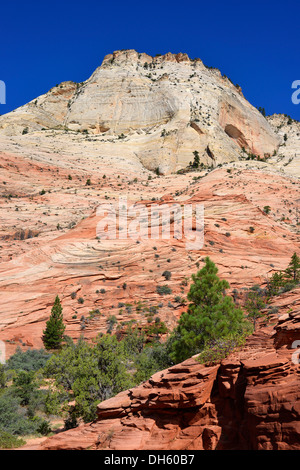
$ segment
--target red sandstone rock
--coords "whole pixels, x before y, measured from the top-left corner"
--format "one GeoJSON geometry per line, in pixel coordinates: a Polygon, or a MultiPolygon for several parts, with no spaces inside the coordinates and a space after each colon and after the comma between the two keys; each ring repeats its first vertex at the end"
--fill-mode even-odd
{"type": "MultiPolygon", "coordinates": [[[[164,304],[158,314],[171,330],[186,307],[174,301],[176,296],[186,296],[190,277],[202,264],[205,256],[210,256],[218,267],[220,276],[228,280],[233,290],[266,283],[275,271],[286,268],[292,254],[300,248],[297,226],[300,199],[296,151],[299,140],[299,124],[288,124],[283,116],[269,117],[276,130],[276,136],[259,112],[245,103],[240,91],[216,70],[208,72],[200,60],[190,61],[185,54],[169,54],[155,58],[132,51],[117,51],[104,59],[100,74],[128,73],[114,109],[131,109],[111,126],[111,107],[92,79],[96,97],[102,96],[110,119],[100,123],[98,110],[83,98],[85,111],[92,114],[92,120],[86,118],[76,84],[68,81],[39,98],[37,107],[30,104],[2,119],[0,164],[2,180],[0,206],[0,340],[5,341],[7,357],[14,353],[17,346],[42,348],[41,338],[56,295],[61,298],[67,335],[75,339],[82,335],[80,317],[86,317],[84,336],[88,341],[107,329],[107,317],[114,314],[119,322],[135,319],[145,325],[148,319],[141,313],[124,311],[117,305],[127,303],[134,305],[141,300],[150,305],[164,304]],[[126,195],[130,204],[137,203],[149,208],[155,204],[205,204],[204,246],[196,250],[186,250],[186,239],[175,240],[173,222],[170,240],[102,240],[96,238],[97,206],[101,203],[118,202],[119,195],[126,195]],[[174,66],[189,77],[185,86],[182,80],[171,94],[176,98],[170,109],[160,95],[145,106],[141,83],[148,91],[149,83],[144,63],[167,65],[166,72],[156,79],[154,88],[168,90],[174,66]],[[191,88],[200,85],[190,81],[190,64],[208,81],[219,85],[201,91],[205,104],[216,110],[212,126],[198,114],[190,115],[191,88]],[[240,161],[240,146],[262,155],[272,153],[287,132],[288,138],[284,156],[273,155],[266,162],[240,161]],[[224,168],[186,173],[184,169],[197,148],[204,163],[225,164],[224,168]],[[166,283],[162,274],[166,269],[172,273],[172,294],[161,297],[156,291],[157,286],[166,283]],[[90,134],[52,128],[53,124],[66,123],[66,112],[75,130],[90,128],[90,134]],[[225,92],[227,99],[211,99],[212,89],[225,92]],[[142,67],[142,80],[131,77],[137,66],[142,67]],[[163,174],[180,169],[181,173],[158,177],[149,168],[163,174]],[[178,102],[184,104],[173,116],[173,105],[178,102]],[[22,131],[27,123],[31,129],[27,136],[22,131]],[[68,106],[75,96],[79,106],[68,106]],[[268,205],[272,208],[268,215],[263,208],[268,205]],[[126,139],[117,138],[124,130],[126,139]],[[97,308],[99,315],[89,315],[97,308]]],[[[300,303],[299,288],[274,300],[280,312],[272,318],[274,329],[267,322],[249,339],[245,348],[213,367],[204,367],[193,359],[156,374],[149,381],[98,405],[98,420],[45,440],[40,448],[59,449],[299,449],[299,368],[291,360],[294,341],[299,338],[300,303]]],[[[119,86],[119,81],[104,80],[109,87],[119,86]]]]}
{"type": "MultiPolygon", "coordinates": [[[[98,416],[95,422],[58,434],[44,441],[37,447],[28,446],[24,447],[48,450],[66,449],[155,450],[239,450],[282,450],[287,449],[300,450],[300,394],[299,365],[292,363],[292,351],[290,342],[284,344],[281,336],[281,348],[276,347],[280,330],[277,323],[274,329],[270,324],[262,327],[248,339],[245,348],[234,353],[218,365],[206,367],[193,358],[153,375],[150,380],[130,390],[124,392],[98,405],[98,416]]],[[[299,326],[299,322],[294,322],[295,329],[299,326]]],[[[279,297],[278,304],[283,302],[279,297]]],[[[295,297],[296,292],[290,294],[295,297]]]]}
{"type": "MultiPolygon", "coordinates": [[[[172,239],[168,240],[143,240],[138,244],[132,239],[112,241],[96,240],[97,217],[89,201],[97,202],[97,193],[109,189],[112,201],[125,189],[120,187],[113,168],[105,167],[104,189],[86,186],[84,173],[78,169],[72,180],[68,180],[69,169],[55,171],[55,167],[44,164],[37,165],[20,157],[3,158],[2,162],[7,171],[5,178],[11,185],[9,191],[13,193],[20,187],[26,193],[18,203],[20,210],[15,212],[16,201],[3,200],[0,214],[4,221],[0,269],[0,339],[5,341],[7,354],[11,355],[18,345],[24,348],[30,344],[37,348],[42,347],[41,337],[56,295],[61,297],[67,334],[76,340],[82,333],[80,319],[96,308],[102,313],[85,323],[84,336],[89,339],[107,330],[107,317],[114,314],[120,322],[135,319],[147,325],[147,318],[134,312],[129,315],[118,307],[119,302],[133,304],[141,300],[153,306],[163,301],[159,316],[172,330],[185,307],[181,305],[168,306],[168,302],[174,303],[175,296],[186,296],[189,286],[181,283],[200,267],[205,256],[210,256],[218,267],[220,276],[230,281],[231,287],[239,289],[266,282],[275,271],[286,267],[294,251],[298,251],[300,244],[293,225],[296,221],[296,207],[289,203],[299,198],[299,187],[290,179],[274,174],[263,174],[265,191],[261,183],[262,173],[256,170],[234,170],[229,174],[223,169],[217,169],[198,181],[193,181],[193,174],[153,178],[147,186],[137,182],[137,195],[132,189],[131,198],[146,206],[156,203],[203,203],[205,210],[205,232],[203,249],[193,251],[186,250],[185,240],[172,239]],[[6,231],[15,234],[16,217],[31,230],[38,229],[39,237],[21,240],[4,239],[6,231]],[[156,286],[166,282],[162,274],[166,269],[172,272],[172,294],[161,297],[156,291],[156,286]],[[34,208],[27,184],[26,173],[36,188],[37,195],[34,208]],[[71,229],[67,228],[76,206],[82,210],[76,212],[77,224],[71,229]],[[283,212],[290,213],[292,224],[278,220],[283,212]],[[38,195],[47,180],[51,192],[46,195],[38,195]],[[52,216],[42,214],[44,197],[52,216]],[[59,188],[66,180],[72,194],[59,188]],[[262,209],[269,204],[272,208],[271,215],[266,215],[262,209]],[[37,222],[34,209],[38,209],[41,220],[37,222]],[[155,259],[153,247],[157,248],[159,259],[155,259]],[[67,227],[58,231],[56,227],[58,223],[67,227]],[[16,173],[12,174],[9,165],[13,163],[16,173]],[[154,193],[159,201],[150,201],[154,193]],[[125,281],[127,286],[125,290],[120,288],[125,281]],[[249,226],[254,226],[254,232],[250,233],[249,226]],[[85,303],[77,303],[81,296],[85,303]],[[105,288],[105,294],[100,293],[101,288],[105,288]],[[62,199],[65,207],[60,209],[62,199]],[[13,258],[7,261],[9,253],[13,258]],[[51,224],[45,225],[50,218],[51,224]]],[[[92,179],[100,178],[100,174],[94,171],[92,179]]],[[[282,312],[288,312],[288,305],[282,312]]]]}

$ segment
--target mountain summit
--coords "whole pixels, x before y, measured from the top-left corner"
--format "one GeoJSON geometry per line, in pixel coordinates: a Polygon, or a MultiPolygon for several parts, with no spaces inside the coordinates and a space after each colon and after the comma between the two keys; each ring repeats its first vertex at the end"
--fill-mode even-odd
{"type": "Polygon", "coordinates": [[[200,59],[191,59],[185,54],[167,54],[154,57],[131,50],[123,50],[107,55],[89,79],[82,83],[64,82],[25,105],[0,118],[0,134],[13,135],[52,129],[65,132],[81,132],[95,136],[101,136],[101,148],[107,149],[117,157],[122,151],[120,144],[124,144],[131,158],[138,159],[144,167],[164,174],[176,171],[187,166],[193,158],[193,152],[198,151],[201,163],[210,166],[216,166],[221,163],[239,160],[248,153],[268,158],[277,151],[280,141],[264,116],[244,98],[240,87],[234,84],[217,69],[206,67],[200,59]],[[118,144],[111,150],[112,142],[118,144]]]}

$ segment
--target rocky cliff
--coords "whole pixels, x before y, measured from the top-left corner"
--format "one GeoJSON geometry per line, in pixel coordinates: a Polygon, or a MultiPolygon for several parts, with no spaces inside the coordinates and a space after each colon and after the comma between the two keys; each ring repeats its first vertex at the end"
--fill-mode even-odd
{"type": "Polygon", "coordinates": [[[299,175],[300,169],[300,122],[293,120],[288,116],[280,114],[275,114],[266,118],[280,141],[278,149],[269,160],[269,164],[283,171],[289,175],[299,175]]]}
{"type": "MultiPolygon", "coordinates": [[[[299,252],[299,239],[297,222],[300,194],[297,180],[249,167],[216,169],[212,171],[148,179],[148,173],[121,174],[119,179],[113,166],[100,167],[107,177],[102,179],[102,172],[85,160],[85,169],[72,169],[76,159],[65,160],[66,169],[55,165],[55,155],[51,155],[52,160],[42,164],[26,159],[1,159],[6,182],[4,193],[15,197],[3,197],[0,208],[2,216],[0,278],[0,339],[5,341],[8,355],[13,353],[18,345],[26,347],[42,347],[42,334],[56,295],[59,294],[62,303],[67,335],[77,339],[82,334],[89,339],[107,330],[107,318],[114,314],[119,322],[135,319],[143,324],[147,323],[146,314],[136,311],[136,304],[142,300],[146,306],[160,305],[158,314],[171,330],[185,307],[174,301],[177,296],[186,296],[191,275],[202,267],[204,257],[208,256],[218,265],[220,276],[230,281],[231,288],[240,290],[258,284],[264,284],[276,270],[285,269],[293,252],[299,252]],[[135,201],[148,208],[155,204],[203,204],[205,212],[204,246],[196,250],[186,250],[186,239],[148,239],[98,240],[96,229],[101,216],[97,216],[96,207],[101,204],[118,204],[118,195],[128,195],[128,206],[135,201]],[[160,296],[157,287],[170,284],[171,292],[160,296]],[[171,280],[167,282],[162,274],[167,270],[171,273],[171,280]],[[86,185],[87,169],[91,178],[91,185],[86,185]],[[265,205],[271,207],[269,215],[264,212],[265,205]],[[131,305],[129,313],[123,305],[131,305]],[[97,309],[100,315],[90,315],[97,309]],[[126,289],[121,288],[125,281],[126,289]]],[[[171,222],[170,233],[175,231],[171,222]]]]}
{"type": "Polygon", "coordinates": [[[19,135],[25,132],[38,134],[43,130],[55,129],[66,132],[77,131],[101,136],[101,143],[98,147],[98,151],[111,156],[117,161],[119,154],[128,154],[128,158],[141,163],[147,168],[153,170],[157,169],[162,173],[169,173],[185,167],[193,160],[193,151],[199,152],[201,162],[206,165],[215,166],[221,163],[238,160],[244,155],[242,150],[267,158],[277,151],[280,140],[266,119],[243,97],[240,87],[234,84],[217,69],[207,68],[200,59],[191,60],[186,54],[167,54],[163,56],[153,57],[131,50],[113,52],[105,57],[101,66],[84,83],[65,82],[52,88],[49,92],[33,100],[29,103],[0,118],[0,133],[9,136],[19,135]]]}
{"type": "Polygon", "coordinates": [[[257,331],[248,340],[245,348],[232,354],[219,364],[205,366],[199,363],[196,357],[153,375],[150,380],[133,389],[121,393],[98,405],[98,417],[96,421],[59,434],[46,440],[37,448],[45,450],[69,449],[150,450],[216,450],[300,450],[300,383],[298,358],[299,354],[293,347],[293,338],[299,337],[300,319],[299,288],[291,293],[284,294],[273,303],[280,309],[279,317],[270,314],[265,324],[261,323],[257,331]]]}
{"type": "MultiPolygon", "coordinates": [[[[299,147],[300,124],[280,114],[266,118],[245,100],[240,89],[216,69],[207,68],[199,59],[191,60],[184,54],[168,54],[154,58],[131,50],[116,52],[105,57],[101,66],[84,83],[65,82],[24,106],[0,118],[0,163],[2,183],[0,187],[0,340],[5,342],[7,357],[20,345],[22,349],[42,347],[42,334],[56,295],[60,295],[67,335],[75,339],[83,335],[88,341],[106,330],[109,316],[114,314],[119,324],[134,319],[142,325],[147,324],[147,316],[135,308],[141,300],[146,307],[159,306],[159,316],[171,331],[185,307],[176,299],[186,296],[191,275],[201,268],[206,255],[218,265],[220,276],[229,281],[232,289],[242,290],[256,284],[264,285],[274,272],[286,268],[292,254],[299,251],[299,147]],[[128,197],[128,205],[137,203],[149,209],[154,205],[204,204],[204,245],[197,250],[186,250],[185,239],[175,239],[173,219],[170,239],[102,239],[97,236],[97,206],[109,203],[117,206],[120,195],[128,197]],[[192,161],[196,150],[204,166],[194,171],[177,173],[192,161]],[[162,296],[157,288],[169,285],[172,290],[162,296]],[[168,269],[172,279],[167,282],[163,274],[168,269]]],[[[280,310],[250,338],[245,349],[232,355],[220,364],[203,366],[194,358],[154,375],[150,380],[99,405],[97,421],[45,440],[42,447],[49,449],[299,449],[299,366],[292,361],[292,343],[299,338],[299,289],[276,298],[275,306],[280,310]]]]}

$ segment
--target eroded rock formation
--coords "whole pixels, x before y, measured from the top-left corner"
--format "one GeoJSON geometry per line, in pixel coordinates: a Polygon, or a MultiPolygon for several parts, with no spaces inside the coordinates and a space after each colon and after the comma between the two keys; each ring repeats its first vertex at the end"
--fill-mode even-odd
{"type": "Polygon", "coordinates": [[[5,177],[9,191],[14,194],[21,186],[22,198],[2,198],[1,215],[3,223],[1,232],[0,295],[0,339],[6,342],[7,355],[13,354],[17,346],[32,345],[37,348],[43,347],[41,338],[56,295],[61,298],[67,334],[75,339],[83,334],[88,340],[107,330],[107,318],[114,314],[119,322],[135,319],[142,324],[147,324],[147,317],[134,309],[140,300],[147,306],[162,304],[157,313],[171,330],[185,307],[174,301],[176,296],[186,296],[189,286],[186,280],[201,267],[205,256],[209,256],[218,266],[220,276],[229,280],[232,289],[241,289],[266,282],[276,270],[285,269],[293,252],[299,251],[299,237],[297,233],[297,205],[295,201],[300,198],[299,187],[295,180],[270,173],[245,168],[217,169],[205,175],[205,172],[148,179],[148,174],[141,173],[118,178],[114,168],[106,166],[104,181],[99,170],[88,167],[93,185],[86,186],[86,171],[77,169],[71,181],[67,179],[75,160],[64,161],[70,168],[55,167],[53,161],[42,165],[42,172],[25,159],[9,159],[7,164],[14,162],[15,168],[8,167],[5,177]],[[147,208],[157,204],[204,204],[204,246],[196,250],[187,250],[185,239],[141,239],[105,240],[97,239],[97,224],[101,217],[96,215],[97,204],[119,204],[117,196],[126,194],[130,187],[128,206],[135,201],[147,208]],[[16,240],[16,225],[40,233],[37,237],[16,240]],[[157,286],[170,285],[171,293],[162,296],[157,291],[157,286]],[[162,274],[166,269],[172,274],[171,281],[166,281],[162,274]],[[38,194],[47,180],[46,195],[38,194]],[[267,215],[263,209],[267,204],[272,208],[267,215]],[[25,186],[31,182],[37,187],[32,198],[33,185],[25,186]],[[138,182],[130,184],[134,176],[138,176],[138,182]],[[129,313],[125,308],[125,303],[131,305],[129,313]],[[98,308],[99,315],[90,314],[98,308]],[[74,219],[74,228],[69,227],[74,219]],[[157,196],[153,202],[153,193],[157,196]],[[126,282],[126,289],[121,288],[126,282]]]}
{"type": "Polygon", "coordinates": [[[98,405],[98,417],[96,421],[59,434],[44,441],[39,448],[50,450],[65,449],[156,450],[165,449],[172,450],[273,450],[300,450],[300,388],[299,365],[292,360],[295,353],[291,340],[299,331],[300,320],[299,301],[300,288],[290,293],[284,294],[277,303],[284,311],[284,305],[293,303],[293,312],[286,314],[277,321],[275,316],[270,315],[267,322],[261,324],[257,330],[248,340],[244,348],[232,354],[219,364],[205,366],[199,363],[196,357],[153,375],[150,380],[133,389],[124,392],[98,405]],[[288,330],[291,334],[283,336],[282,332],[288,330]]]}
{"type": "Polygon", "coordinates": [[[159,169],[161,174],[170,173],[185,167],[193,160],[193,152],[198,150],[202,164],[215,166],[221,163],[240,160],[242,148],[261,157],[272,155],[277,149],[280,141],[267,121],[243,96],[239,86],[234,86],[230,80],[216,69],[207,68],[200,59],[192,60],[185,54],[169,54],[152,58],[146,54],[141,54],[133,50],[115,52],[105,57],[101,66],[97,68],[90,78],[83,83],[65,82],[52,88],[49,92],[33,100],[29,103],[0,118],[0,134],[11,136],[27,133],[39,133],[43,130],[50,129],[65,131],[76,131],[103,136],[99,151],[117,158],[118,154],[130,153],[127,158],[140,162],[147,168],[151,170],[159,169]],[[208,145],[214,160],[206,150],[208,145]]]}
{"type": "MultiPolygon", "coordinates": [[[[244,99],[240,88],[217,70],[208,68],[198,59],[192,60],[185,54],[168,54],[154,58],[130,50],[116,52],[105,57],[101,66],[84,83],[64,82],[26,105],[0,118],[1,217],[0,238],[0,339],[5,342],[7,357],[20,345],[22,349],[42,347],[42,334],[56,295],[61,297],[67,334],[76,340],[82,334],[88,341],[107,329],[107,318],[114,314],[119,323],[134,319],[145,325],[148,318],[134,308],[141,299],[147,306],[160,305],[159,315],[171,331],[185,307],[174,299],[187,295],[189,278],[202,264],[205,256],[210,256],[219,268],[219,274],[237,290],[265,284],[274,272],[286,268],[292,254],[299,251],[299,130],[299,124],[280,114],[265,118],[244,99]],[[149,208],[154,204],[203,204],[205,212],[204,247],[188,251],[185,239],[153,240],[102,240],[97,237],[97,206],[108,203],[118,204],[119,195],[128,197],[128,204],[139,203],[149,208]],[[178,174],[193,160],[195,150],[199,155],[203,170],[178,174]],[[168,284],[162,273],[167,270],[171,273],[171,293],[161,297],[156,287],[168,284]],[[264,157],[264,161],[246,159],[251,153],[264,157]]],[[[99,405],[97,421],[45,440],[43,449],[299,449],[299,366],[290,359],[295,351],[291,345],[299,338],[299,289],[276,298],[275,305],[280,312],[250,338],[245,349],[229,357],[219,365],[203,366],[194,358],[154,375],[150,380],[99,405]]]]}

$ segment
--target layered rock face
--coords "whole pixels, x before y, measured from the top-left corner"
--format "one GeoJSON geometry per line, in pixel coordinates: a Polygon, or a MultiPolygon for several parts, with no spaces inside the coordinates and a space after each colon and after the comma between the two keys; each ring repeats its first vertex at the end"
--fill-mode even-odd
{"type": "MultiPolygon", "coordinates": [[[[98,419],[94,422],[60,434],[44,441],[39,448],[50,450],[65,449],[158,450],[162,449],[177,450],[300,450],[300,389],[299,364],[293,359],[295,352],[289,336],[281,334],[287,330],[295,335],[299,334],[300,319],[299,300],[300,288],[285,295],[274,303],[282,312],[293,304],[293,312],[280,315],[279,321],[271,315],[267,324],[261,324],[255,334],[248,339],[245,348],[233,354],[219,364],[208,366],[201,365],[195,357],[152,376],[150,380],[133,389],[124,392],[98,405],[98,419]]],[[[299,355],[296,350],[297,360],[299,355]]]]}
{"type": "Polygon", "coordinates": [[[140,54],[133,50],[115,52],[105,57],[102,64],[89,79],[82,83],[65,82],[55,87],[44,95],[9,114],[0,118],[0,133],[10,136],[18,135],[24,132],[36,132],[42,129],[57,129],[86,132],[93,135],[102,135],[102,140],[98,152],[113,155],[116,160],[125,147],[129,158],[141,163],[150,170],[158,169],[162,174],[169,173],[185,167],[193,160],[193,152],[198,151],[202,163],[215,166],[221,163],[240,159],[242,147],[248,152],[263,156],[271,156],[277,149],[280,141],[265,118],[244,99],[239,86],[235,86],[216,69],[207,69],[200,59],[191,60],[186,54],[168,54],[153,58],[144,53],[140,54]]]}
{"type": "MultiPolygon", "coordinates": [[[[8,157],[0,159],[6,183],[0,210],[2,220],[0,276],[0,339],[5,341],[7,354],[12,355],[18,346],[39,348],[43,346],[41,338],[56,295],[61,299],[67,335],[75,339],[84,334],[85,339],[90,339],[107,330],[107,322],[110,315],[115,315],[118,322],[134,320],[147,326],[147,315],[136,310],[136,306],[141,300],[147,307],[160,305],[158,314],[171,331],[185,307],[175,301],[176,296],[187,297],[190,276],[202,267],[205,256],[209,256],[218,266],[220,276],[228,280],[232,289],[241,289],[266,282],[275,271],[286,268],[292,254],[299,251],[299,237],[297,233],[297,201],[300,197],[299,186],[296,179],[245,167],[241,168],[216,169],[208,173],[204,172],[148,178],[150,173],[138,172],[117,175],[114,166],[93,167],[94,159],[82,159],[75,171],[76,159],[65,158],[63,168],[55,164],[61,155],[49,154],[48,164],[26,159],[8,157]],[[195,250],[187,249],[185,238],[177,239],[172,235],[169,239],[97,239],[97,223],[103,219],[96,211],[98,205],[110,203],[118,209],[120,195],[128,195],[128,208],[133,201],[149,209],[156,205],[188,204],[195,208],[199,204],[204,206],[204,245],[195,250]],[[157,288],[168,284],[172,291],[165,295],[159,295],[157,288]],[[163,274],[167,269],[171,274],[171,280],[167,282],[163,274]],[[271,206],[270,214],[264,213],[263,206],[271,206]],[[87,174],[91,179],[91,185],[86,185],[87,174]],[[73,174],[72,180],[68,180],[68,174],[73,174]],[[91,315],[97,309],[100,315],[91,315]]],[[[174,223],[170,223],[170,233],[174,234],[174,223]]]]}
{"type": "Polygon", "coordinates": [[[280,144],[275,154],[269,160],[270,164],[282,170],[289,175],[299,175],[300,163],[300,122],[292,120],[290,117],[280,114],[275,114],[266,118],[280,140],[280,144]]]}
{"type": "Polygon", "coordinates": [[[71,82],[63,82],[50,90],[50,91],[19,108],[1,117],[0,129],[2,134],[10,136],[24,133],[37,131],[43,128],[52,129],[57,129],[61,128],[63,123],[66,118],[68,111],[68,104],[73,97],[78,87],[77,83],[71,82]]]}
{"type": "MultiPolygon", "coordinates": [[[[200,60],[191,60],[184,54],[168,54],[155,58],[132,51],[119,51],[106,57],[102,64],[85,83],[66,82],[0,119],[0,163],[2,183],[0,187],[0,340],[5,342],[7,357],[20,345],[23,350],[43,347],[41,338],[56,295],[61,299],[67,334],[75,340],[81,336],[88,340],[106,331],[109,316],[114,315],[119,323],[135,320],[142,326],[147,324],[147,316],[134,308],[142,300],[145,307],[159,306],[159,316],[172,331],[185,307],[175,298],[187,296],[191,274],[201,268],[206,255],[219,267],[219,275],[238,290],[265,284],[275,271],[285,269],[293,253],[299,253],[299,172],[299,124],[279,115],[266,119],[242,97],[241,91],[217,70],[206,68],[200,60]],[[187,249],[185,238],[175,239],[172,219],[170,239],[102,239],[97,236],[97,206],[110,203],[118,207],[120,195],[128,197],[128,205],[137,203],[149,209],[154,205],[204,204],[204,245],[194,250],[187,249]],[[210,168],[180,174],[170,174],[187,166],[194,157],[193,151],[199,152],[200,161],[210,168]],[[265,161],[246,160],[242,148],[251,153],[271,156],[265,161]],[[157,288],[170,285],[171,293],[162,296],[157,288]],[[163,274],[168,269],[172,279],[167,282],[163,274]]],[[[43,448],[80,449],[299,449],[299,366],[293,363],[291,345],[299,335],[299,288],[275,300],[281,316],[275,317],[249,340],[245,350],[233,355],[219,365],[203,366],[194,358],[154,375],[150,380],[99,405],[97,421],[44,441],[43,448]]]]}

